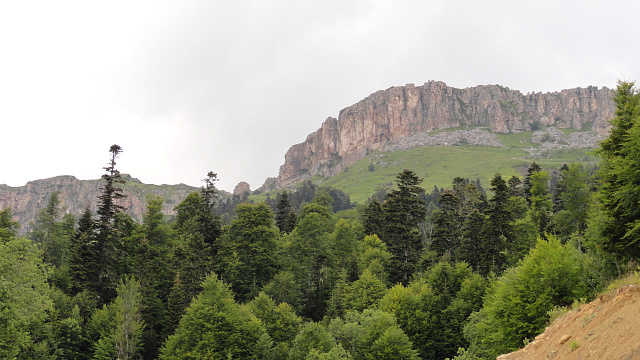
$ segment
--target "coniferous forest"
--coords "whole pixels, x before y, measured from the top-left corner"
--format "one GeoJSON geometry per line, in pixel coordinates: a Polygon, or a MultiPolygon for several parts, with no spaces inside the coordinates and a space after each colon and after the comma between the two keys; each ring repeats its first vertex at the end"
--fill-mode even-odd
{"type": "Polygon", "coordinates": [[[569,163],[559,169],[544,169],[532,162],[525,176],[506,178],[497,173],[485,188],[478,182],[459,177],[453,178],[450,188],[425,192],[417,175],[409,169],[397,174],[395,185],[389,192],[373,194],[367,203],[354,206],[343,192],[305,182],[295,191],[279,191],[274,199],[255,204],[243,198],[228,202],[218,201],[215,172],[208,173],[200,191],[189,194],[176,208],[176,216],[163,216],[161,197],[149,196],[143,222],[138,224],[120,207],[123,180],[116,164],[123,151],[118,145],[111,146],[95,214],[87,207],[82,216],[65,215],[58,194],[53,192],[26,237],[20,237],[9,207],[0,211],[0,358],[5,359],[429,359],[490,359],[518,348],[544,330],[554,309],[594,298],[610,280],[637,269],[640,250],[640,95],[633,83],[619,82],[614,100],[617,108],[612,131],[597,150],[602,159],[595,168],[569,163]]]}

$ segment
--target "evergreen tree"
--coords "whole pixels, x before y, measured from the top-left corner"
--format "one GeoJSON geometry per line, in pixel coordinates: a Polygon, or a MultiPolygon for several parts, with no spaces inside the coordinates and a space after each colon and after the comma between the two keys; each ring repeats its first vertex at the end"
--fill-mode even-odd
{"type": "Polygon", "coordinates": [[[602,245],[606,250],[625,260],[635,261],[640,255],[640,206],[640,182],[637,174],[640,170],[640,93],[635,87],[633,82],[619,82],[614,99],[616,106],[616,117],[611,120],[613,128],[609,137],[601,143],[600,153],[603,157],[603,166],[600,174],[602,178],[601,199],[606,219],[601,233],[604,241],[602,245]]]}
{"type": "Polygon", "coordinates": [[[238,301],[245,302],[256,296],[261,288],[266,285],[277,272],[276,260],[277,240],[280,233],[275,225],[271,208],[264,203],[255,205],[249,204],[241,204],[236,207],[237,219],[233,221],[227,234],[222,237],[221,253],[219,258],[223,264],[221,273],[230,285],[235,294],[238,301]]]}
{"type": "Polygon", "coordinates": [[[95,259],[85,259],[97,264],[95,278],[97,282],[95,288],[100,300],[105,304],[115,297],[115,287],[118,276],[118,269],[116,263],[119,259],[121,247],[121,237],[115,225],[116,217],[124,209],[117,201],[125,197],[121,187],[125,182],[120,173],[116,168],[116,159],[122,151],[121,147],[114,144],[110,148],[111,157],[107,167],[103,168],[107,171],[102,177],[104,181],[101,193],[98,198],[98,204],[96,226],[94,254],[95,259]]]}
{"type": "Polygon", "coordinates": [[[530,192],[530,212],[532,220],[537,226],[539,235],[543,236],[545,232],[551,232],[553,226],[552,221],[552,214],[553,206],[550,193],[547,186],[549,179],[549,174],[544,171],[533,172],[530,178],[531,187],[530,192]]]}
{"type": "Polygon", "coordinates": [[[409,170],[405,170],[395,177],[398,188],[393,190],[388,194],[383,206],[385,217],[382,239],[387,245],[389,250],[392,255],[390,273],[390,281],[407,283],[416,268],[419,253],[422,249],[422,235],[418,226],[425,221],[426,211],[426,204],[419,196],[424,190],[418,186],[422,181],[415,173],[409,170]]]}
{"type": "Polygon", "coordinates": [[[537,172],[542,171],[542,169],[540,165],[539,165],[535,162],[533,162],[527,170],[527,174],[523,182],[523,190],[525,198],[528,202],[530,205],[531,187],[531,177],[533,173],[537,172]]]}
{"type": "Polygon", "coordinates": [[[510,197],[509,190],[506,183],[500,174],[496,174],[491,181],[491,190],[494,195],[489,201],[488,207],[486,211],[486,219],[482,231],[484,240],[482,243],[481,258],[478,270],[481,274],[486,275],[491,271],[499,273],[506,268],[506,250],[514,243],[514,237],[512,225],[514,218],[513,214],[510,210],[509,201],[510,197]]]}
{"type": "Polygon", "coordinates": [[[11,208],[6,208],[0,212],[0,241],[5,242],[11,238],[17,235],[18,230],[19,226],[18,222],[12,220],[13,216],[11,208]]]}
{"type": "Polygon", "coordinates": [[[86,290],[96,294],[98,281],[97,277],[98,267],[95,245],[95,223],[92,212],[87,204],[83,213],[78,221],[78,227],[74,235],[71,240],[69,262],[69,274],[71,281],[71,293],[76,294],[86,290]]]}
{"type": "Polygon", "coordinates": [[[275,219],[276,225],[279,229],[281,233],[288,233],[292,231],[295,227],[295,221],[291,221],[295,219],[295,213],[293,210],[292,204],[289,200],[288,192],[283,190],[278,196],[275,213],[275,219]]]}

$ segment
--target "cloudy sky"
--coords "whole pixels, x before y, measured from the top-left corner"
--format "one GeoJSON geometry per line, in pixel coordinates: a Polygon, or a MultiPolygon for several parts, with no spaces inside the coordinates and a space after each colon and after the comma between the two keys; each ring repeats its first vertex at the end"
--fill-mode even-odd
{"type": "Polygon", "coordinates": [[[276,176],[287,149],[316,130],[328,116],[337,117],[339,111],[378,90],[409,83],[419,85],[434,79],[461,88],[485,84],[499,84],[524,92],[553,91],[587,85],[614,87],[617,79],[635,80],[640,78],[640,26],[637,21],[640,5],[637,1],[501,1],[402,1],[329,0],[319,1],[182,1],[46,1],[0,1],[0,140],[2,152],[0,184],[23,186],[27,181],[61,175],[73,175],[81,179],[99,179],[109,157],[108,148],[115,143],[124,149],[116,167],[146,183],[200,185],[209,170],[219,173],[219,188],[230,190],[240,181],[248,181],[254,190],[268,177],[276,176]]]}

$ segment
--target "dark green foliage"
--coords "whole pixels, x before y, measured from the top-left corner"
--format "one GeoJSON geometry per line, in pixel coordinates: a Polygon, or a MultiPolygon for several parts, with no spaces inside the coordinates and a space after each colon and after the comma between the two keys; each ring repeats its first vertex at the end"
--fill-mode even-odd
{"type": "Polygon", "coordinates": [[[101,177],[104,181],[98,200],[95,240],[95,244],[91,250],[90,258],[84,260],[95,264],[96,273],[92,276],[96,282],[94,289],[104,304],[115,298],[115,289],[120,269],[115,264],[120,259],[121,241],[121,236],[115,224],[117,216],[124,208],[117,201],[125,197],[121,186],[125,183],[120,173],[115,167],[117,158],[122,151],[121,147],[113,144],[110,148],[111,157],[108,166],[103,169],[107,172],[101,177]]]}
{"type": "Polygon", "coordinates": [[[18,222],[12,220],[13,215],[10,207],[0,211],[0,241],[4,242],[17,235],[17,232],[19,228],[18,222]]]}
{"type": "Polygon", "coordinates": [[[97,277],[97,259],[94,248],[95,244],[95,225],[90,208],[87,206],[83,214],[78,221],[78,227],[75,234],[71,240],[69,263],[69,273],[72,283],[71,289],[73,295],[83,291],[88,291],[96,293],[97,277]]]}
{"type": "Polygon", "coordinates": [[[602,244],[603,248],[621,258],[631,260],[637,259],[640,255],[640,205],[640,178],[637,174],[640,170],[640,94],[631,82],[619,82],[614,100],[617,108],[615,117],[611,122],[614,126],[608,139],[602,141],[600,152],[603,157],[601,198],[606,218],[602,233],[604,240],[602,244]]]}
{"type": "Polygon", "coordinates": [[[235,294],[238,301],[245,302],[257,295],[260,289],[269,282],[278,271],[276,260],[277,240],[279,236],[279,230],[275,225],[271,208],[264,203],[255,205],[247,204],[241,204],[236,207],[237,219],[233,221],[227,233],[221,238],[220,253],[218,257],[221,263],[220,269],[222,277],[227,280],[235,294]]]}
{"type": "Polygon", "coordinates": [[[379,236],[387,245],[389,251],[392,255],[389,272],[391,282],[408,283],[411,276],[416,270],[419,254],[422,249],[422,235],[418,226],[425,221],[426,211],[426,204],[419,196],[424,190],[418,186],[422,181],[411,170],[405,170],[396,177],[398,189],[391,190],[383,204],[384,216],[384,228],[379,236]]]}
{"type": "Polygon", "coordinates": [[[480,261],[477,269],[481,274],[486,275],[491,272],[500,273],[505,269],[507,264],[506,251],[515,241],[515,236],[512,225],[515,218],[513,214],[510,210],[509,201],[510,197],[509,193],[509,189],[500,174],[496,174],[491,183],[491,189],[494,195],[490,200],[486,213],[487,217],[482,230],[484,240],[482,243],[480,251],[480,261]]]}
{"type": "Polygon", "coordinates": [[[302,294],[301,305],[302,309],[300,314],[305,317],[320,321],[324,315],[334,282],[337,275],[334,270],[336,262],[331,236],[333,221],[332,216],[326,208],[320,205],[313,203],[303,207],[297,227],[290,235],[284,250],[285,256],[283,263],[284,269],[291,272],[302,294]]]}
{"type": "Polygon", "coordinates": [[[143,334],[142,341],[144,345],[143,352],[145,359],[156,359],[162,342],[167,334],[168,300],[175,274],[172,268],[172,230],[165,222],[161,211],[163,200],[156,196],[148,196],[147,201],[147,210],[144,215],[143,224],[131,237],[125,240],[130,244],[132,262],[131,266],[132,272],[140,282],[141,302],[141,316],[146,325],[143,334]]]}
{"type": "Polygon", "coordinates": [[[289,196],[287,191],[284,191],[278,195],[275,213],[275,221],[277,226],[281,233],[289,233],[295,228],[297,219],[292,204],[289,200],[289,196]]]}
{"type": "Polygon", "coordinates": [[[591,199],[591,194],[589,190],[591,177],[580,164],[572,164],[562,171],[562,176],[559,183],[559,191],[557,197],[558,210],[554,218],[555,228],[562,237],[566,239],[572,234],[576,234],[583,235],[586,228],[587,214],[591,199]]]}

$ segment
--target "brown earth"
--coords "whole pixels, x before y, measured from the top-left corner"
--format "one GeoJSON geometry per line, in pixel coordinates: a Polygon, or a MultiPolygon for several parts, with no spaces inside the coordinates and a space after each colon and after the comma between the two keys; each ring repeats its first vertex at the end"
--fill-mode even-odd
{"type": "Polygon", "coordinates": [[[564,315],[547,328],[545,332],[539,335],[524,348],[512,353],[499,356],[497,360],[526,360],[559,359],[567,360],[580,359],[604,359],[611,360],[622,359],[626,360],[640,359],[640,300],[640,285],[629,285],[620,288],[608,295],[603,295],[594,301],[564,315]]]}

